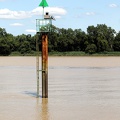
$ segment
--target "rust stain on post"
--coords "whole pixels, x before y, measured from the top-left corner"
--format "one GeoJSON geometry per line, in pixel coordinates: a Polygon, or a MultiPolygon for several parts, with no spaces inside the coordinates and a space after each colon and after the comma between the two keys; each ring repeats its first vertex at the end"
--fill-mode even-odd
{"type": "Polygon", "coordinates": [[[42,98],[48,98],[48,38],[47,34],[43,33],[42,36],[42,98]]]}

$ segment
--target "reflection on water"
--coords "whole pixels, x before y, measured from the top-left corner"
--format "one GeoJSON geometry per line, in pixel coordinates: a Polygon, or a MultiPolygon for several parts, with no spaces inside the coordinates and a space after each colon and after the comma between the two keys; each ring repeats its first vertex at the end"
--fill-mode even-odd
{"type": "Polygon", "coordinates": [[[42,101],[41,105],[42,103],[41,107],[42,111],[41,109],[41,119],[44,120],[49,120],[49,116],[48,103],[48,99],[44,99],[46,98],[42,99],[42,101]]]}
{"type": "Polygon", "coordinates": [[[37,98],[36,101],[37,99],[36,104],[36,111],[37,115],[36,113],[36,119],[41,120],[50,120],[50,115],[49,117],[50,113],[49,115],[48,104],[48,99],[44,98],[43,99],[37,98]]]}
{"type": "MultiPolygon", "coordinates": [[[[120,67],[120,57],[49,57],[49,99],[42,99],[40,94],[39,98],[36,98],[36,78],[35,57],[0,57],[0,120],[24,120],[22,119],[29,120],[119,120],[120,116],[120,73],[119,75],[120,67]]],[[[40,92],[41,94],[41,81],[40,83],[40,92]]]]}

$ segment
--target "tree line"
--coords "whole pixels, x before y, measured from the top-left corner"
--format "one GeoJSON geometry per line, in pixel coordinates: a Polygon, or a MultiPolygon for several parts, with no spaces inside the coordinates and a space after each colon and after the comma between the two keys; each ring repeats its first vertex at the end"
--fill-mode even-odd
{"type": "MultiPolygon", "coordinates": [[[[104,24],[99,24],[96,26],[88,26],[87,31],[88,32],[85,32],[80,29],[76,29],[74,30],[70,28],[67,29],[63,28],[58,28],[54,26],[52,26],[52,32],[48,34],[49,40],[49,44],[48,46],[49,52],[53,52],[54,51],[58,52],[77,51],[82,51],[90,54],[97,53],[113,51],[120,51],[120,32],[117,33],[115,30],[108,26],[104,24]]],[[[13,52],[18,52],[22,54],[32,53],[36,51],[36,40],[39,36],[39,46],[41,51],[41,34],[37,34],[33,36],[29,35],[31,34],[26,35],[24,34],[16,36],[13,36],[12,34],[5,32],[7,31],[3,28],[0,28],[0,55],[9,55],[13,52]]]]}

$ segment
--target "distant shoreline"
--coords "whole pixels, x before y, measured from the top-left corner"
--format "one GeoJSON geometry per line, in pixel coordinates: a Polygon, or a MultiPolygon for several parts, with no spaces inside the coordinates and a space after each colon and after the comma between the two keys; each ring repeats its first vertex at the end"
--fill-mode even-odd
{"type": "MultiPolygon", "coordinates": [[[[68,52],[49,52],[49,56],[120,56],[120,52],[105,52],[99,53],[89,54],[84,52],[78,51],[72,51],[68,52]]],[[[8,56],[35,56],[38,54],[36,52],[31,53],[21,54],[18,52],[13,52],[8,56]]],[[[41,51],[39,54],[40,55],[41,55],[41,51]]]]}

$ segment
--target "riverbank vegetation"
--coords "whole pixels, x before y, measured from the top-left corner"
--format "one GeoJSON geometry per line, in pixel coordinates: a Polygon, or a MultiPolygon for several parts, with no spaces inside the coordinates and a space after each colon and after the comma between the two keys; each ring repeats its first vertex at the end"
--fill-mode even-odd
{"type": "MultiPolygon", "coordinates": [[[[51,33],[49,33],[49,48],[48,46],[49,51],[49,55],[60,56],[64,55],[65,56],[72,56],[99,55],[106,55],[110,56],[114,55],[116,56],[120,55],[120,32],[117,33],[115,30],[108,26],[104,24],[99,24],[96,26],[88,26],[87,31],[87,32],[82,31],[81,29],[76,29],[74,30],[70,28],[67,29],[63,28],[58,28],[54,26],[51,27],[53,28],[51,33]]],[[[27,55],[31,56],[32,55],[36,55],[36,40],[38,37],[38,35],[31,36],[30,34],[26,35],[24,34],[16,36],[14,36],[6,31],[4,28],[0,28],[0,55],[4,56],[11,55],[13,56],[17,55],[27,55]]],[[[39,40],[40,52],[41,50],[41,35],[39,35],[39,40]]]]}

